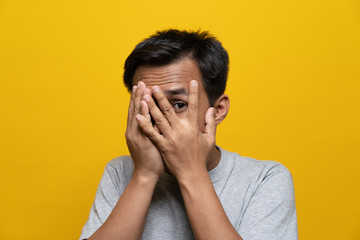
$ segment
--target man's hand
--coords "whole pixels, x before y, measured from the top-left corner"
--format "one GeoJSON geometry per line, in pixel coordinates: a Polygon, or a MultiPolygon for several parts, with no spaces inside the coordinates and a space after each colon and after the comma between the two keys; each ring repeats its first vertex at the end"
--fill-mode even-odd
{"type": "Polygon", "coordinates": [[[141,116],[144,124],[148,124],[151,125],[151,119],[148,106],[145,102],[141,100],[144,94],[151,94],[150,90],[146,88],[145,84],[143,82],[139,82],[137,86],[134,86],[132,92],[130,101],[128,114],[127,127],[125,136],[129,151],[134,162],[135,169],[134,170],[134,176],[154,177],[156,180],[164,170],[164,166],[159,152],[155,145],[144,134],[141,130],[135,118],[137,116],[141,116]]]}
{"type": "Polygon", "coordinates": [[[214,109],[209,107],[205,117],[205,131],[203,134],[199,128],[198,99],[198,81],[192,80],[189,87],[189,95],[187,113],[186,118],[180,119],[176,114],[163,92],[156,86],[152,88],[152,93],[158,104],[158,107],[152,98],[149,94],[145,94],[143,98],[146,102],[150,112],[160,133],[152,126],[151,122],[147,120],[145,116],[140,114],[136,116],[139,125],[148,138],[157,146],[166,165],[172,173],[179,181],[200,173],[207,173],[207,161],[211,151],[214,147],[215,141],[215,132],[214,109]]]}
{"type": "Polygon", "coordinates": [[[159,152],[156,147],[142,132],[135,118],[137,116],[142,115],[144,123],[151,124],[151,120],[149,110],[146,103],[140,100],[144,94],[150,94],[151,92],[143,82],[139,82],[138,86],[134,86],[131,96],[127,123],[126,138],[127,144],[135,166],[132,178],[122,193],[120,198],[109,216],[101,226],[88,240],[107,239],[107,240],[118,239],[123,239],[130,240],[141,239],[143,232],[148,211],[157,181],[164,169],[164,165],[159,152]]]}

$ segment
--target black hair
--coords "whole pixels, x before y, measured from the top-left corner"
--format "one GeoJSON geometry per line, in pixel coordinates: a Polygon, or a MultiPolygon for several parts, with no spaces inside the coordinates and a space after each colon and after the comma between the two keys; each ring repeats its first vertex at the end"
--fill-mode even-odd
{"type": "Polygon", "coordinates": [[[157,66],[164,66],[186,58],[194,59],[197,63],[202,76],[202,81],[211,107],[217,98],[224,93],[226,86],[229,64],[229,59],[228,54],[219,41],[206,31],[182,31],[174,29],[168,30],[160,31],[139,43],[125,61],[123,78],[126,88],[131,92],[134,73],[137,68],[142,65],[157,66]]]}

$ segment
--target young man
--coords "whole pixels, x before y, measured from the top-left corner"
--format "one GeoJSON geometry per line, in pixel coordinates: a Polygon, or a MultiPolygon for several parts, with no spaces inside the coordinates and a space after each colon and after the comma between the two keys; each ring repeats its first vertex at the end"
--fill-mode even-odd
{"type": "Polygon", "coordinates": [[[83,229],[80,239],[233,239],[254,240],[297,239],[297,223],[292,178],[288,170],[280,164],[272,161],[259,161],[226,151],[215,145],[216,126],[226,117],[229,109],[229,98],[224,93],[227,79],[228,65],[228,55],[220,42],[206,32],[190,32],[173,30],[159,32],[137,45],[125,62],[124,83],[131,92],[126,133],[127,144],[131,156],[121,156],[109,162],[100,183],[88,220],[83,229]]]}

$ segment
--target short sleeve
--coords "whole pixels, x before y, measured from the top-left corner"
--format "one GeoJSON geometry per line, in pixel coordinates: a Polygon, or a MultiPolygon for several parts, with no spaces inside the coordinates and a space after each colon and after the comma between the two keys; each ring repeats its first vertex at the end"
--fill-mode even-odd
{"type": "Polygon", "coordinates": [[[98,187],[94,201],[90,211],[89,217],[87,221],[82,230],[81,234],[80,239],[86,239],[90,237],[106,220],[112,211],[116,204],[120,196],[118,185],[116,182],[116,176],[114,167],[108,164],[105,169],[104,173],[98,187]]]}
{"type": "Polygon", "coordinates": [[[290,173],[285,167],[279,164],[271,168],[266,174],[261,181],[253,195],[245,211],[239,227],[239,232],[244,240],[262,240],[266,239],[277,240],[294,240],[298,239],[297,226],[297,221],[294,189],[292,177],[290,173]]]}

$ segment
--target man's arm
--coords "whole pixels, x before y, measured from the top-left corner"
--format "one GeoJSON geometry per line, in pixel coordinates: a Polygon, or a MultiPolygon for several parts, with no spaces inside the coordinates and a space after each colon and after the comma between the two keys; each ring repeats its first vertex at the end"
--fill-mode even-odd
{"type": "Polygon", "coordinates": [[[141,132],[135,119],[136,114],[141,114],[145,121],[151,124],[151,120],[147,106],[141,99],[144,93],[149,92],[144,83],[139,82],[138,86],[133,87],[129,108],[128,120],[126,134],[126,138],[130,154],[134,162],[134,170],[132,178],[117,203],[110,215],[100,228],[89,238],[90,240],[103,239],[111,240],[112,239],[141,239],[145,223],[146,216],[150,205],[152,196],[158,179],[164,168],[160,154],[152,142],[141,132]]]}
{"type": "Polygon", "coordinates": [[[151,199],[157,180],[156,178],[146,177],[138,175],[134,175],[113,210],[108,218],[104,223],[88,240],[103,239],[141,239],[142,234],[147,213],[151,200],[151,199]]]}
{"type": "Polygon", "coordinates": [[[153,87],[153,94],[157,101],[160,109],[156,105],[153,99],[149,95],[145,95],[144,98],[148,105],[151,114],[155,122],[161,133],[160,135],[145,118],[138,114],[137,118],[139,125],[147,136],[155,143],[159,150],[164,161],[172,173],[178,180],[191,226],[196,239],[242,239],[230,222],[226,215],[219,199],[214,189],[208,173],[206,164],[211,153],[214,149],[215,145],[215,130],[214,109],[210,108],[206,114],[205,119],[205,134],[199,130],[198,111],[198,85],[196,81],[191,81],[189,89],[189,97],[187,113],[187,118],[183,119],[179,119],[173,110],[162,91],[157,87],[153,87]]]}
{"type": "Polygon", "coordinates": [[[193,231],[196,239],[242,239],[228,219],[226,215],[219,199],[214,189],[208,173],[205,171],[191,176],[179,181],[181,191],[193,231]]]}

